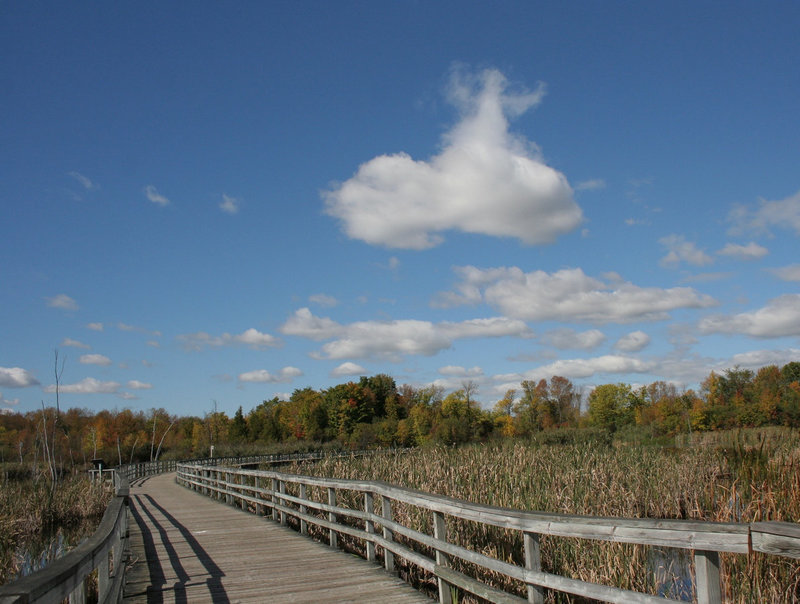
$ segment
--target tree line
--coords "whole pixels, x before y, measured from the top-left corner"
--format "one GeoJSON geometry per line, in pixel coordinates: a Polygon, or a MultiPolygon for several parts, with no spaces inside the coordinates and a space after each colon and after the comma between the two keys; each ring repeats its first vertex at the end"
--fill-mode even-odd
{"type": "Polygon", "coordinates": [[[93,411],[74,407],[62,412],[57,407],[28,412],[0,414],[0,463],[67,468],[100,459],[111,465],[162,458],[207,457],[215,446],[217,456],[275,448],[411,446],[439,443],[450,445],[493,438],[526,438],[551,431],[589,428],[610,433],[634,429],[651,436],[670,436],[686,432],[772,425],[800,427],[800,361],[781,366],[771,365],[755,371],[738,368],[708,375],[698,391],[678,389],[675,385],[661,381],[637,388],[625,383],[599,384],[585,397],[568,378],[555,375],[548,380],[525,380],[487,410],[479,403],[477,385],[470,380],[449,394],[440,386],[397,386],[392,376],[380,374],[318,390],[309,387],[295,390],[288,400],[267,399],[245,413],[240,406],[231,418],[215,406],[201,417],[172,415],[163,408],[137,412],[130,409],[93,411]]]}

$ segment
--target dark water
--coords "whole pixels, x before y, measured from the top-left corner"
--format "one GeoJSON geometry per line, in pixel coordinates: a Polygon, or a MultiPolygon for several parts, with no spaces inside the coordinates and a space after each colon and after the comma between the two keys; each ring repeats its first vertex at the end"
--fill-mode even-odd
{"type": "Polygon", "coordinates": [[[656,587],[658,596],[685,601],[692,601],[693,584],[692,563],[692,555],[690,551],[672,548],[653,548],[650,553],[648,563],[649,571],[654,573],[656,587]]]}

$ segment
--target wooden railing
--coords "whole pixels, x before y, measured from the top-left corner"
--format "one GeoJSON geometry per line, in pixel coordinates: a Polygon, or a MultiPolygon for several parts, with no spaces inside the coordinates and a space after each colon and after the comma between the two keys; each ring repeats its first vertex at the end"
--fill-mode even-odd
{"type": "Polygon", "coordinates": [[[86,603],[86,582],[91,573],[97,569],[98,583],[98,603],[121,602],[125,571],[124,553],[128,531],[128,480],[124,474],[114,473],[115,495],[106,510],[98,528],[90,538],[42,570],[9,584],[0,587],[0,604],[40,602],[44,603],[59,602],[69,597],[70,604],[86,603]]]}
{"type": "Polygon", "coordinates": [[[180,463],[177,468],[177,481],[184,486],[208,496],[272,518],[285,525],[292,516],[301,533],[308,534],[310,524],[326,530],[329,545],[337,547],[337,535],[346,535],[363,541],[367,560],[376,561],[376,547],[382,548],[384,566],[389,571],[394,571],[396,555],[437,577],[440,602],[451,603],[451,588],[456,588],[492,602],[544,602],[544,588],[610,602],[665,602],[669,599],[552,574],[541,571],[539,541],[541,534],[684,549],[693,551],[695,571],[694,582],[698,603],[721,602],[719,552],[746,554],[751,551],[800,558],[800,525],[774,522],[745,524],[673,520],[603,518],[522,511],[481,505],[373,481],[355,481],[309,477],[277,472],[180,463]],[[479,553],[448,541],[447,527],[449,517],[521,532],[526,563],[523,567],[479,553]],[[521,582],[528,589],[526,600],[456,570],[453,563],[456,559],[521,582]],[[397,502],[412,506],[431,516],[432,534],[427,534],[397,522],[393,516],[393,505],[397,502]],[[359,502],[357,507],[346,507],[340,504],[343,499],[359,502]],[[419,553],[427,548],[432,555],[419,553]]]}

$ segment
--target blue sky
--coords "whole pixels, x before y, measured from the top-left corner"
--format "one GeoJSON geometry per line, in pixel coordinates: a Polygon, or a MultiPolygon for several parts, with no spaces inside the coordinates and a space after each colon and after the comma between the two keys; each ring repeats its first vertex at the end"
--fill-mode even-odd
{"type": "Polygon", "coordinates": [[[793,2],[492,2],[297,2],[102,3],[5,2],[0,9],[0,254],[0,408],[26,412],[54,402],[54,349],[65,362],[61,383],[62,405],[99,409],[164,407],[174,414],[203,415],[216,403],[228,413],[304,387],[323,388],[365,375],[388,373],[400,383],[458,388],[468,379],[479,385],[478,397],[487,407],[522,380],[565,375],[587,392],[594,384],[664,380],[695,388],[710,371],[800,361],[800,121],[796,105],[800,94],[800,4],[793,2]]]}

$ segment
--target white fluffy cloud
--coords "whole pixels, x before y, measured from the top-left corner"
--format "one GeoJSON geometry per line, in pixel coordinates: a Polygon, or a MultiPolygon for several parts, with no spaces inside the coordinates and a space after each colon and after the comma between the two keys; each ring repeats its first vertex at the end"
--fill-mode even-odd
{"type": "Polygon", "coordinates": [[[86,354],[79,357],[79,362],[83,364],[91,364],[105,366],[111,365],[112,363],[111,359],[104,355],[100,354],[86,354]]]}
{"type": "Polygon", "coordinates": [[[719,255],[726,256],[741,260],[754,260],[761,259],[769,253],[768,249],[753,242],[746,245],[728,243],[716,253],[719,255]]]}
{"type": "Polygon", "coordinates": [[[94,331],[103,331],[104,327],[103,323],[99,322],[93,322],[95,323],[90,323],[86,325],[87,328],[94,331]]]}
{"type": "Polygon", "coordinates": [[[606,282],[588,276],[580,269],[566,269],[551,273],[540,271],[526,273],[516,267],[485,269],[468,266],[454,269],[461,278],[454,291],[438,294],[434,304],[443,307],[484,302],[498,309],[505,315],[517,319],[541,321],[551,320],[605,323],[625,323],[644,320],[662,320],[669,317],[669,312],[681,308],[702,308],[716,305],[714,299],[691,288],[683,287],[666,289],[651,287],[645,288],[614,278],[606,282]]]}
{"type": "Polygon", "coordinates": [[[730,315],[718,315],[706,318],[700,321],[699,326],[700,331],[707,334],[712,333],[722,333],[741,334],[761,338],[771,338],[789,336],[800,336],[800,294],[785,294],[769,301],[767,305],[755,311],[730,315]]]}
{"type": "Polygon", "coordinates": [[[637,352],[648,346],[651,340],[649,336],[644,331],[637,330],[626,335],[619,339],[615,346],[615,348],[624,352],[637,352]]]}
{"type": "Polygon", "coordinates": [[[79,309],[78,305],[76,301],[67,295],[62,293],[55,296],[46,298],[48,306],[55,308],[61,308],[59,309],[74,311],[79,309]]]}
{"type": "Polygon", "coordinates": [[[686,241],[683,236],[673,234],[662,238],[658,241],[668,250],[668,254],[661,259],[660,264],[665,267],[676,267],[682,262],[697,266],[705,266],[713,263],[713,258],[697,247],[694,243],[686,241]]]}
{"type": "MultiPolygon", "coordinates": [[[[87,377],[79,382],[72,384],[61,384],[58,390],[62,393],[87,394],[108,394],[117,393],[120,387],[120,383],[113,381],[109,381],[103,382],[91,377],[87,377]]],[[[51,385],[44,388],[45,392],[53,393],[57,390],[55,385],[51,385]]]]}
{"type": "Polygon", "coordinates": [[[331,371],[331,377],[356,376],[367,375],[367,370],[362,366],[352,362],[346,362],[341,364],[331,371]]]}
{"type": "Polygon", "coordinates": [[[263,383],[281,383],[290,382],[295,378],[303,375],[303,372],[297,368],[288,366],[283,368],[276,374],[274,374],[266,370],[256,370],[239,374],[238,378],[240,382],[263,383]]]}
{"type": "Polygon", "coordinates": [[[38,385],[39,381],[27,370],[19,367],[0,367],[0,387],[21,388],[38,385]]]}
{"type": "Polygon", "coordinates": [[[543,162],[534,144],[509,132],[508,117],[520,115],[540,102],[545,90],[541,85],[533,92],[511,92],[505,77],[497,70],[486,70],[477,75],[456,70],[451,80],[450,99],[461,111],[461,120],[444,136],[442,152],[427,161],[416,160],[404,153],[376,157],[360,166],[352,178],[323,194],[327,213],[339,219],[349,237],[392,248],[425,249],[442,243],[444,231],[453,230],[503,237],[515,237],[528,244],[546,244],[579,226],[584,218],[566,178],[543,162]]]}
{"type": "Polygon", "coordinates": [[[451,347],[455,340],[465,338],[516,336],[524,336],[530,333],[524,322],[500,317],[484,319],[474,319],[456,323],[452,322],[433,323],[419,320],[363,321],[344,325],[327,318],[316,317],[305,307],[295,312],[280,329],[282,333],[320,341],[332,339],[313,355],[319,358],[341,359],[348,358],[384,358],[396,360],[405,355],[419,355],[432,356],[440,351],[451,347]]]}
{"type": "Polygon", "coordinates": [[[184,349],[198,351],[208,347],[218,347],[236,345],[243,345],[255,349],[263,349],[269,347],[275,347],[280,345],[280,340],[269,334],[262,333],[252,327],[237,335],[225,333],[219,336],[213,336],[205,332],[199,332],[192,334],[184,334],[177,337],[183,343],[184,349]]]}
{"type": "Polygon", "coordinates": [[[606,337],[601,331],[595,329],[579,332],[569,328],[563,328],[549,332],[543,336],[544,341],[560,349],[576,349],[587,350],[597,347],[605,341],[606,337]]]}
{"type": "Polygon", "coordinates": [[[737,204],[730,213],[728,219],[732,225],[729,232],[734,235],[739,235],[744,233],[769,234],[771,227],[780,227],[794,230],[796,234],[800,235],[800,190],[793,195],[779,201],[769,201],[761,198],[755,208],[737,204]]]}

